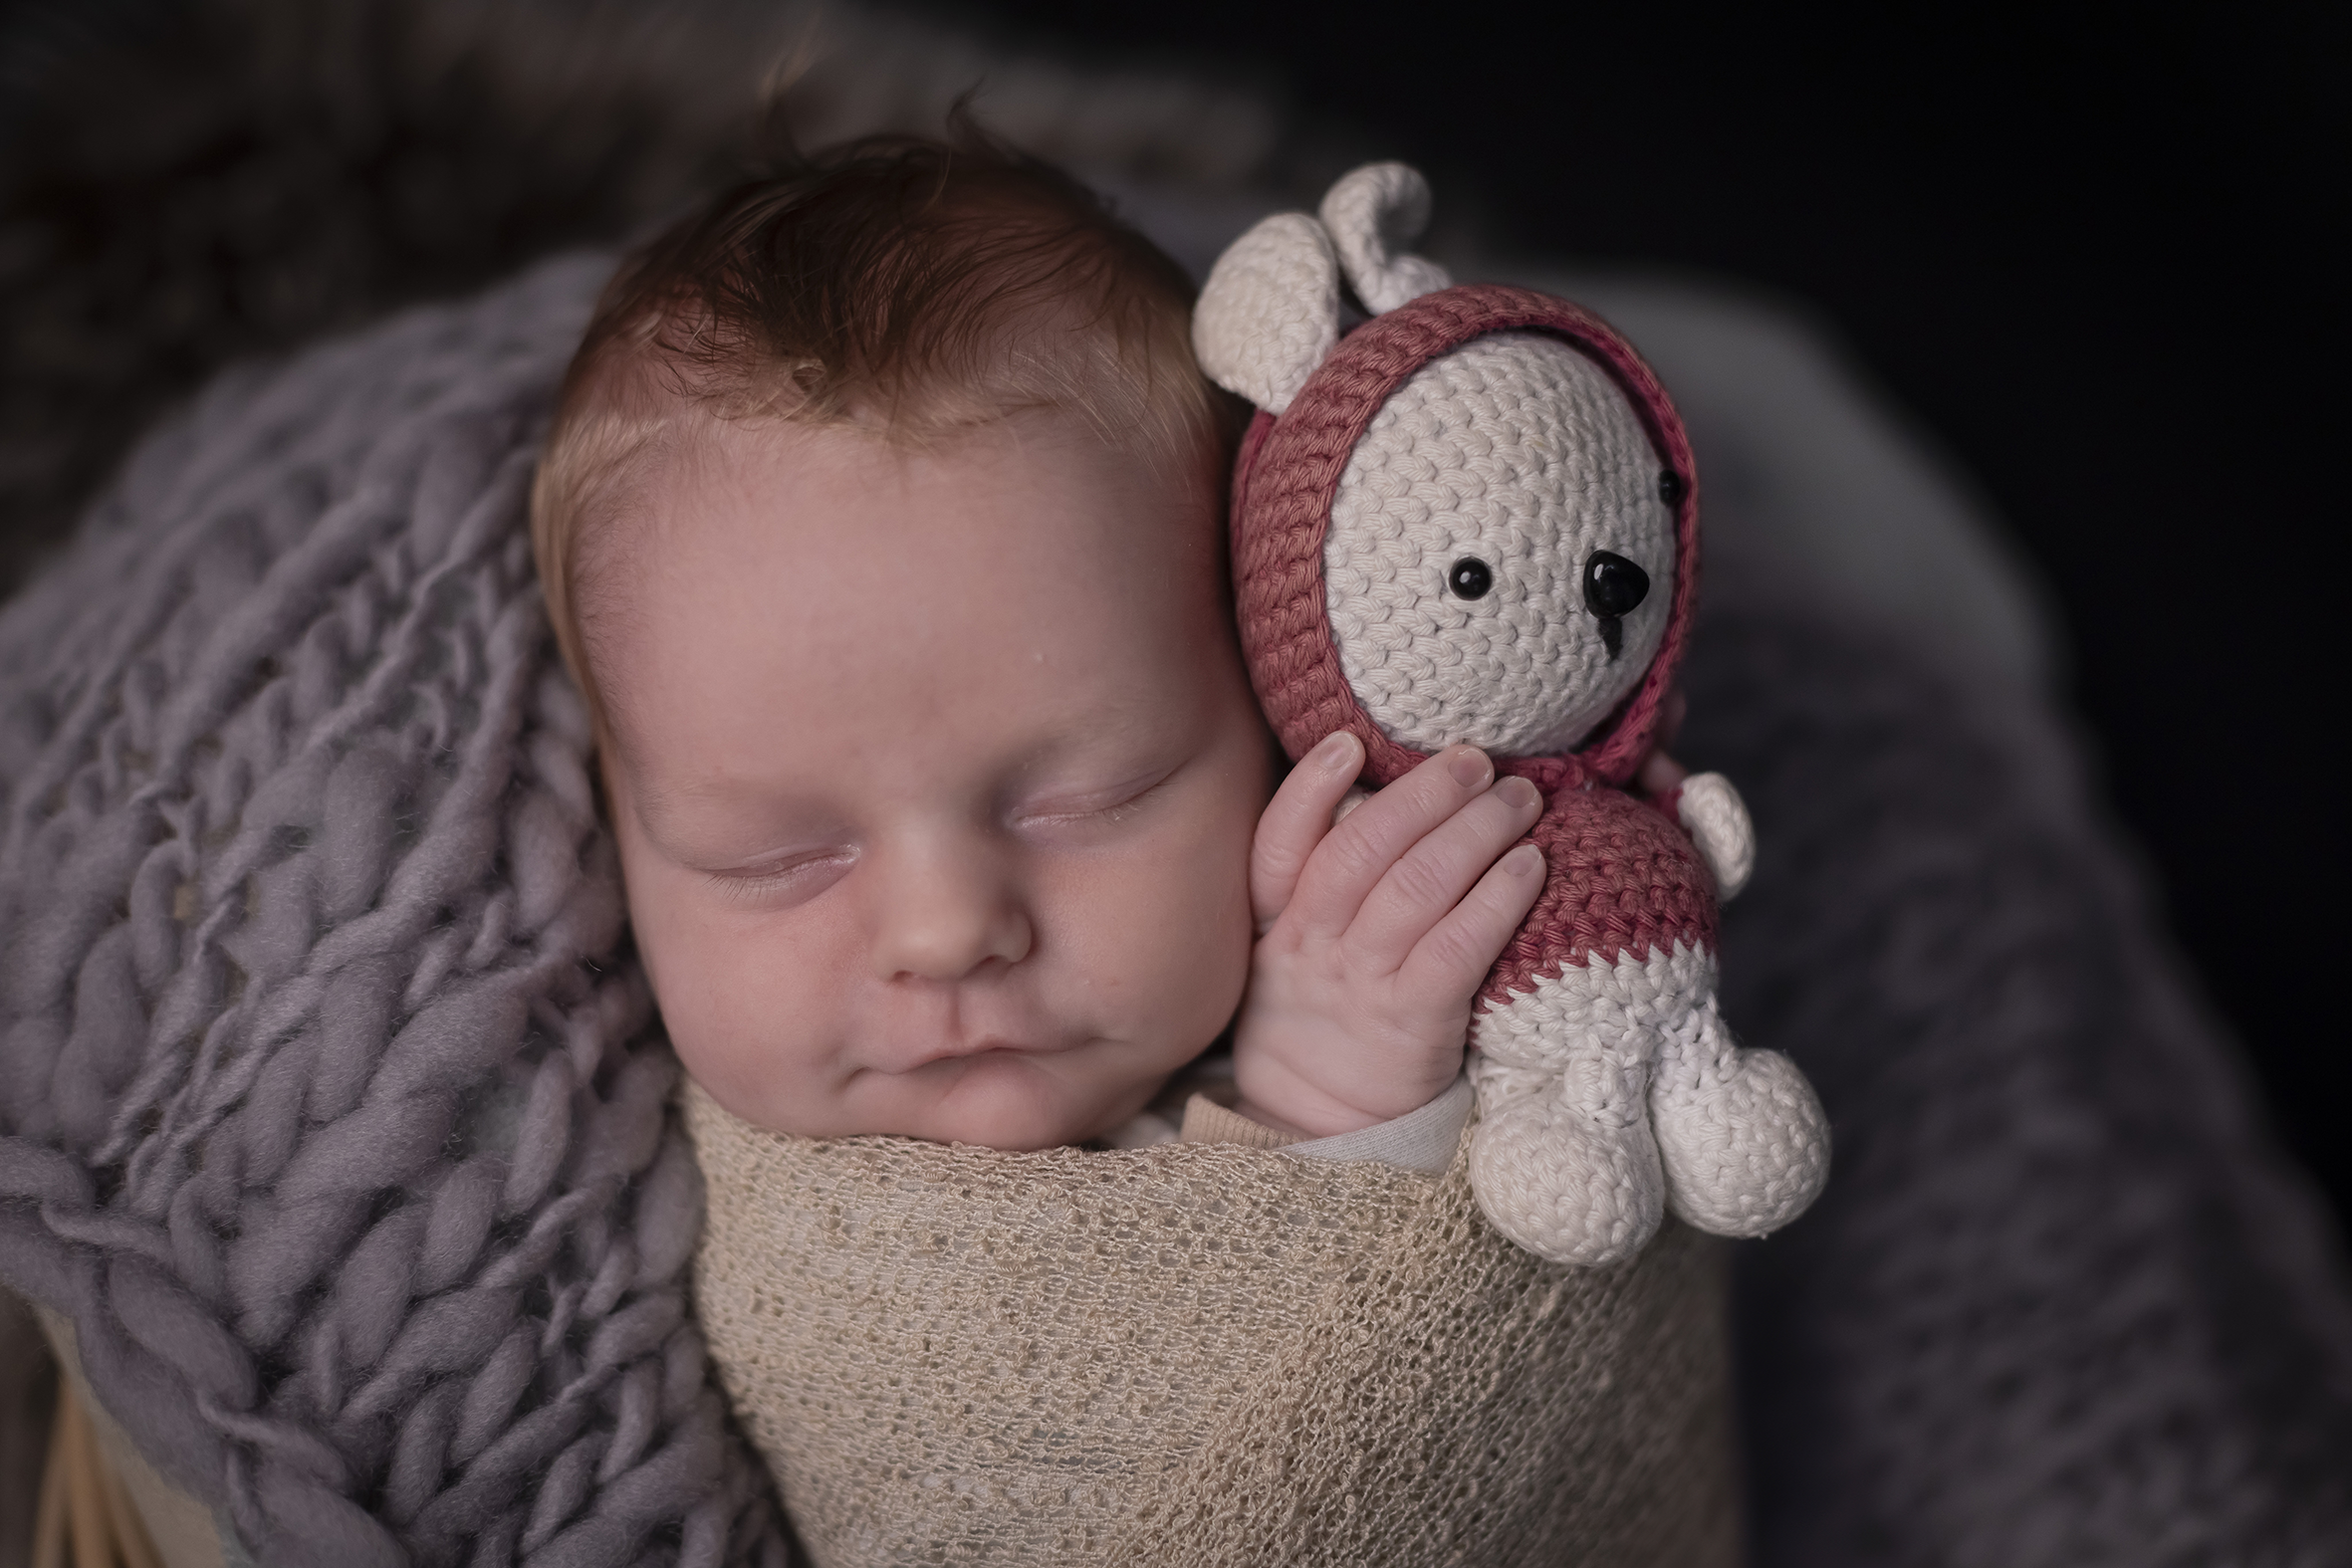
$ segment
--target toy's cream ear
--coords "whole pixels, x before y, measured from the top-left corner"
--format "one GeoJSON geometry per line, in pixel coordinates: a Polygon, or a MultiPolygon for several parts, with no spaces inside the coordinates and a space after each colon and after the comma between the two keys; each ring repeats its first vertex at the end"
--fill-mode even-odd
{"type": "Polygon", "coordinates": [[[1452,280],[1443,267],[1403,250],[1421,235],[1429,219],[1432,198],[1426,181],[1418,171],[1400,162],[1368,164],[1344,176],[1326,194],[1319,213],[1351,286],[1364,307],[1375,316],[1391,311],[1423,295],[1448,287],[1452,280]]]}
{"type": "Polygon", "coordinates": [[[1194,349],[1204,372],[1220,385],[1279,415],[1338,339],[1338,269],[1329,238],[1313,218],[1292,212],[1266,218],[1233,243],[1217,261],[1195,307],[1192,331],[1194,349]]]}

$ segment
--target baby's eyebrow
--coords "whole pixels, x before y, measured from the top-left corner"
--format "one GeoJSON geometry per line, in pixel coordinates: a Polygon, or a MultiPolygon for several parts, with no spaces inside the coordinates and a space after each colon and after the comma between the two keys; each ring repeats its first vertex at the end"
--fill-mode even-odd
{"type": "Polygon", "coordinates": [[[700,807],[757,807],[762,829],[783,826],[792,813],[792,803],[773,792],[747,784],[709,783],[691,780],[666,785],[633,780],[627,791],[632,811],[645,831],[658,842],[672,847],[700,807]]]}
{"type": "Polygon", "coordinates": [[[1121,701],[1047,739],[1031,751],[1019,773],[1032,776],[1076,761],[1083,763],[1098,761],[1110,771],[1141,774],[1173,759],[1183,750],[1184,742],[1164,711],[1142,701],[1121,701]]]}

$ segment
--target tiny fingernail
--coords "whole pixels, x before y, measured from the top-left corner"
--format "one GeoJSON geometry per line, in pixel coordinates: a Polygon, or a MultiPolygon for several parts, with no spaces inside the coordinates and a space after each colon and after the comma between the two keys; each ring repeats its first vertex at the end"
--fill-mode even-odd
{"type": "Polygon", "coordinates": [[[1452,775],[1462,785],[1473,787],[1483,785],[1491,776],[1491,764],[1484,754],[1474,749],[1465,749],[1455,754],[1448,767],[1452,775]]]}
{"type": "Polygon", "coordinates": [[[1336,769],[1344,765],[1351,753],[1350,737],[1347,731],[1336,731],[1318,744],[1313,753],[1313,759],[1318,766],[1328,769],[1336,769]]]}
{"type": "Polygon", "coordinates": [[[1503,867],[1513,876],[1523,877],[1532,874],[1540,868],[1543,858],[1540,850],[1532,844],[1521,844],[1510,851],[1502,860],[1503,867]]]}
{"type": "Polygon", "coordinates": [[[1515,776],[1504,780],[1496,785],[1496,793],[1508,804],[1516,808],[1525,809],[1539,803],[1540,793],[1529,781],[1515,776]]]}

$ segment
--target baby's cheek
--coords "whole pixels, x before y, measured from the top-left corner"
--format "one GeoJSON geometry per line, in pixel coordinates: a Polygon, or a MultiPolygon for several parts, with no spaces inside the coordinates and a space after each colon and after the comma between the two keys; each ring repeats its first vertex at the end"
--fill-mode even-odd
{"type": "Polygon", "coordinates": [[[685,1070],[733,1114],[759,1127],[790,1131],[815,1108],[809,1103],[823,1077],[812,1069],[805,1043],[783,1024],[814,1019],[821,1001],[795,979],[791,952],[783,951],[737,912],[711,909],[656,868],[630,879],[628,902],[638,949],[651,980],[665,1030],[685,1070]]]}
{"type": "Polygon", "coordinates": [[[1120,1005],[1132,1019],[1136,1037],[1156,1047],[1151,1054],[1179,1064],[1214,1039],[1238,1006],[1248,972],[1252,932],[1247,886],[1247,839],[1235,844],[1222,834],[1191,836],[1121,868],[1119,884],[1101,890],[1097,931],[1116,935],[1120,951],[1103,954],[1098,973],[1117,977],[1120,1005]]]}
{"type": "Polygon", "coordinates": [[[775,983],[772,966],[762,966],[759,955],[707,947],[681,980],[661,992],[665,1023],[684,1069],[725,1107],[746,1121],[771,1130],[813,1135],[829,1130],[837,1096],[836,1075],[824,1071],[823,1053],[811,1047],[820,1034],[806,1027],[821,1005],[817,1000],[775,983]]]}

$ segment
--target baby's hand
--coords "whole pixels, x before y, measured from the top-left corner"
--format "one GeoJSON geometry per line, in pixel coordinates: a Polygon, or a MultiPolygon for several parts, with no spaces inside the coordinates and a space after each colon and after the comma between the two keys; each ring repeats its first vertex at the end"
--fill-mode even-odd
{"type": "Polygon", "coordinates": [[[1472,747],[1450,747],[1367,799],[1334,826],[1332,814],[1363,766],[1361,742],[1343,731],[1327,738],[1293,770],[1260,819],[1250,878],[1259,934],[1235,1038],[1235,1071],[1245,1114],[1310,1137],[1330,1136],[1401,1116],[1435,1099],[1460,1072],[1472,1003],[1491,969],[1542,887],[1543,855],[1532,845],[1510,848],[1540,815],[1540,793],[1523,779],[1496,780],[1490,760],[1472,747]]]}

